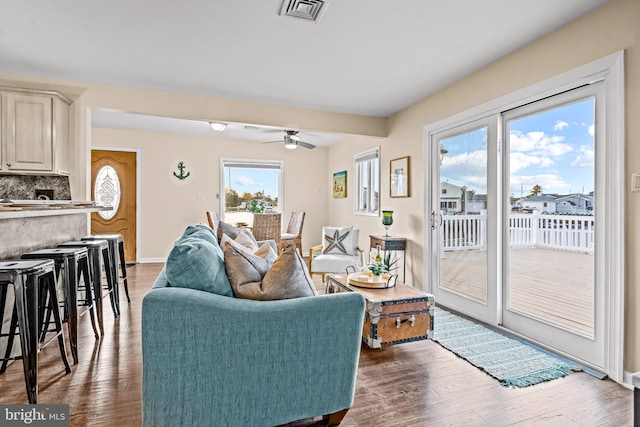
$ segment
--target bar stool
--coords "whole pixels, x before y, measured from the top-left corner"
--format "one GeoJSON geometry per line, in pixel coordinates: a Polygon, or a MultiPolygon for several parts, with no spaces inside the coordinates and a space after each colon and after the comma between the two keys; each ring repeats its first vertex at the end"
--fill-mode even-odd
{"type": "Polygon", "coordinates": [[[103,306],[102,301],[104,289],[110,296],[112,308],[116,318],[118,314],[113,295],[113,285],[111,275],[107,275],[107,281],[106,286],[103,290],[102,277],[102,264],[100,258],[102,256],[107,266],[110,262],[108,244],[106,240],[81,241],[72,241],[66,242],[56,245],[60,248],[65,247],[83,247],[87,249],[90,262],[90,274],[93,287],[96,306],[96,311],[100,332],[104,337],[103,314],[103,306]]]}
{"type": "Polygon", "coordinates": [[[121,234],[113,233],[115,234],[102,234],[86,236],[81,239],[85,240],[104,239],[108,241],[111,249],[112,259],[112,265],[111,265],[113,277],[116,284],[118,299],[119,301],[119,279],[122,279],[128,304],[130,303],[126,267],[124,245],[124,240],[121,234]],[[120,277],[118,273],[118,264],[120,265],[121,273],[120,277]],[[115,255],[117,251],[118,256],[115,255]]]}
{"type": "Polygon", "coordinates": [[[0,372],[4,372],[8,361],[22,359],[24,372],[25,382],[29,403],[36,404],[38,397],[38,352],[51,342],[57,338],[66,374],[71,372],[66,355],[62,325],[58,309],[54,261],[49,260],[17,261],[0,261],[0,285],[2,289],[0,296],[0,336],[8,336],[7,348],[0,372]],[[55,336],[45,343],[38,345],[38,333],[43,317],[38,315],[43,307],[38,306],[39,301],[45,301],[45,305],[54,309],[54,327],[55,336]],[[13,284],[15,298],[10,329],[8,334],[1,333],[8,286],[13,284]],[[16,327],[20,330],[21,356],[10,357],[16,327]]]}
{"type": "Polygon", "coordinates": [[[33,251],[22,255],[22,259],[52,259],[55,264],[56,275],[61,278],[64,296],[64,319],[67,323],[71,350],[74,364],[78,364],[77,343],[77,319],[88,312],[96,340],[99,336],[95,321],[93,295],[88,263],[88,252],[86,248],[52,248],[33,251]],[[79,279],[80,272],[84,279],[84,287],[86,294],[86,298],[78,301],[79,279]],[[78,313],[78,302],[87,307],[83,312],[78,313]]]}

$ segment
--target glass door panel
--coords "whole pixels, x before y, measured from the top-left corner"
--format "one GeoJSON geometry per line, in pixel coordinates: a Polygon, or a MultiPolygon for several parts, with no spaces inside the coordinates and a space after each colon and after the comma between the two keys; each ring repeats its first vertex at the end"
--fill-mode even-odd
{"type": "Polygon", "coordinates": [[[483,127],[464,133],[439,140],[442,157],[440,169],[440,213],[442,218],[440,232],[441,257],[440,262],[440,288],[486,305],[487,299],[487,245],[486,224],[487,202],[487,128],[483,127]]]}
{"type": "Polygon", "coordinates": [[[596,282],[594,255],[597,244],[595,237],[598,207],[595,190],[596,150],[597,131],[596,126],[596,87],[585,87],[518,108],[504,114],[504,131],[507,138],[508,155],[505,178],[505,204],[508,220],[505,224],[504,252],[505,258],[503,321],[504,326],[597,366],[603,366],[604,356],[601,338],[596,332],[603,316],[602,291],[596,282]]]}

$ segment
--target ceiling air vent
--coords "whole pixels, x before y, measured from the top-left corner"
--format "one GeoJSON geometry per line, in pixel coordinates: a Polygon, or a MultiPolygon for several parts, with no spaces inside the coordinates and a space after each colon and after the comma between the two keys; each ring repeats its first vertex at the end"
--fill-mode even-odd
{"type": "Polygon", "coordinates": [[[293,17],[317,22],[320,18],[329,0],[283,0],[282,9],[281,7],[280,15],[293,17]]]}

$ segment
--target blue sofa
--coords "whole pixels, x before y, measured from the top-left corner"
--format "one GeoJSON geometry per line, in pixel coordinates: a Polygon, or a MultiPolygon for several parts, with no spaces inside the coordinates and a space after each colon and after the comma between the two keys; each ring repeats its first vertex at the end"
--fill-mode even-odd
{"type": "Polygon", "coordinates": [[[359,293],[343,293],[274,301],[257,301],[240,299],[195,289],[173,287],[168,283],[166,265],[142,302],[143,406],[143,425],[148,426],[273,426],[310,417],[323,416],[329,425],[337,425],[353,402],[359,356],[364,310],[364,299],[359,293]]]}

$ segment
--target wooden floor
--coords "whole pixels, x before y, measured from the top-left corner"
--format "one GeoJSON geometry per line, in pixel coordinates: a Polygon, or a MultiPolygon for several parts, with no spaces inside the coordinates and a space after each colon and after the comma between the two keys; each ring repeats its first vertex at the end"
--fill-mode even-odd
{"type": "MultiPolygon", "coordinates": [[[[511,310],[530,316],[584,336],[593,337],[594,331],[594,259],[592,254],[570,252],[541,248],[513,248],[510,252],[509,285],[507,306],[511,310]]],[[[467,251],[447,251],[441,262],[441,286],[454,292],[484,303],[487,298],[487,266],[486,251],[469,250],[467,251]]]]}
{"type": "MultiPolygon", "coordinates": [[[[505,388],[495,380],[432,341],[422,341],[387,347],[381,350],[362,348],[355,401],[342,423],[344,427],[470,426],[631,426],[633,422],[633,392],[611,381],[599,380],[584,373],[574,373],[565,378],[522,389],[505,388]]],[[[79,362],[69,375],[64,375],[57,347],[47,347],[40,355],[40,403],[69,403],[72,426],[141,426],[141,362],[140,325],[141,301],[161,268],[161,264],[140,264],[128,269],[132,304],[122,303],[122,315],[116,322],[108,310],[105,319],[106,336],[96,343],[87,317],[80,319],[79,362]]],[[[21,361],[13,364],[0,377],[0,403],[27,403],[23,379],[21,361]]],[[[289,424],[298,427],[316,427],[322,425],[317,418],[289,424]]],[[[322,286],[316,276],[317,286],[322,286]]]]}

